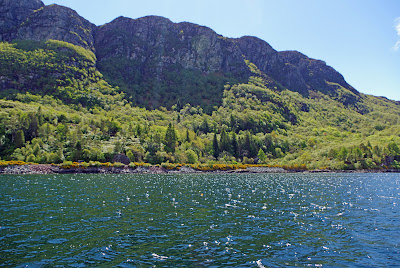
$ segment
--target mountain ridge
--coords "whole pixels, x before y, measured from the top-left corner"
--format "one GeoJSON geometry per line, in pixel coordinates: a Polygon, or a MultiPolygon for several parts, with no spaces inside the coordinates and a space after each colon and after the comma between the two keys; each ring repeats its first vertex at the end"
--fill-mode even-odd
{"type": "MultiPolygon", "coordinates": [[[[220,35],[210,28],[188,22],[175,23],[167,18],[156,16],[149,16],[133,19],[121,16],[108,23],[98,26],[89,22],[72,9],[55,4],[46,6],[40,1],[16,0],[18,1],[2,0],[1,6],[14,5],[24,7],[26,19],[19,17],[17,22],[0,32],[0,41],[27,40],[44,41],[52,39],[68,42],[93,51],[97,57],[97,66],[108,82],[122,90],[134,104],[150,108],[156,108],[162,106],[170,107],[177,102],[206,106],[211,110],[213,106],[221,104],[223,85],[229,83],[245,82],[253,75],[245,61],[247,60],[256,65],[263,74],[268,86],[277,90],[288,89],[308,96],[313,90],[325,93],[347,105],[356,105],[360,98],[359,92],[346,82],[343,76],[323,61],[310,58],[298,51],[276,51],[265,41],[257,37],[245,36],[238,38],[228,38],[220,35]],[[342,101],[338,89],[338,85],[355,95],[342,101]],[[196,96],[195,98],[188,98],[183,95],[187,92],[196,96]],[[193,76],[204,78],[193,83],[193,76]],[[164,91],[169,93],[168,97],[159,94],[164,91]],[[207,91],[206,87],[213,88],[207,91]]],[[[5,10],[3,17],[9,17],[10,10],[5,10]]]]}

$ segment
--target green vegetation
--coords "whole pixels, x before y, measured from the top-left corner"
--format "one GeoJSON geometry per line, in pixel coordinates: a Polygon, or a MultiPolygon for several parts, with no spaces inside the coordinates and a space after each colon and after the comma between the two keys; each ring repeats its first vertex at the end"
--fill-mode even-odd
{"type": "Polygon", "coordinates": [[[65,103],[85,106],[90,107],[98,106],[103,107],[107,104],[123,97],[103,79],[101,74],[96,69],[96,58],[93,53],[81,47],[60,41],[50,40],[45,42],[25,41],[18,41],[12,44],[0,42],[0,72],[2,75],[2,89],[0,93],[0,97],[5,97],[8,99],[19,100],[22,98],[36,98],[31,95],[38,95],[55,97],[65,103]],[[22,95],[19,93],[31,93],[27,95],[22,95]]]}
{"type": "Polygon", "coordinates": [[[140,62],[133,62],[127,59],[111,58],[112,59],[102,60],[98,65],[99,69],[103,72],[105,77],[111,84],[123,89],[127,99],[134,105],[150,109],[158,108],[163,106],[180,110],[184,104],[189,103],[193,106],[201,106],[204,111],[209,113],[217,106],[221,105],[222,94],[224,85],[228,83],[234,84],[241,80],[229,75],[225,76],[215,73],[204,76],[202,72],[192,69],[184,69],[180,66],[172,66],[158,70],[151,69],[147,70],[143,70],[140,66],[140,62]],[[157,77],[152,76],[155,72],[157,77]]]}
{"type": "MultiPolygon", "coordinates": [[[[333,97],[320,92],[310,92],[308,98],[289,90],[268,88],[259,71],[250,63],[254,76],[246,83],[225,84],[215,83],[216,88],[221,86],[222,95],[211,104],[216,107],[201,106],[194,101],[198,96],[190,93],[211,90],[207,83],[197,87],[192,83],[185,94],[179,89],[183,102],[153,110],[137,107],[130,97],[126,97],[106,82],[96,67],[93,53],[67,43],[57,41],[37,42],[20,41],[12,44],[0,42],[0,70],[3,87],[0,92],[0,159],[40,163],[72,164],[81,160],[94,165],[110,162],[115,154],[124,153],[135,163],[159,164],[165,167],[177,167],[178,163],[188,163],[200,169],[235,166],[257,164],[315,169],[375,169],[400,167],[400,106],[391,100],[361,94],[356,95],[345,89],[340,89],[340,96],[333,97]]],[[[160,87],[160,96],[168,98],[168,91],[160,87]]]]}

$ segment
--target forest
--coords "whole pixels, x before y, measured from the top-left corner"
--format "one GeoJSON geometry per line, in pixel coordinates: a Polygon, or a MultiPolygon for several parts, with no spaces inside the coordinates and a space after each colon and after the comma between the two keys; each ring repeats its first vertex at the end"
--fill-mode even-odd
{"type": "MultiPolygon", "coordinates": [[[[51,163],[58,164],[75,162],[98,163],[111,162],[116,154],[125,154],[134,163],[148,163],[154,165],[164,165],[181,163],[210,165],[217,164],[255,164],[310,169],[348,170],[400,168],[400,104],[385,98],[353,93],[335,84],[340,94],[334,97],[314,90],[307,96],[285,89],[268,88],[261,73],[253,63],[246,62],[253,74],[247,82],[227,83],[223,86],[220,79],[214,86],[221,86],[223,94],[206,107],[198,105],[197,95],[188,94],[183,98],[186,102],[173,104],[167,97],[169,106],[153,109],[136,106],[122,89],[110,85],[96,67],[96,57],[92,52],[66,42],[49,40],[45,42],[28,41],[0,42],[0,70],[1,76],[0,105],[0,160],[5,161],[13,160],[34,163],[51,163]],[[349,103],[342,99],[354,99],[349,103]]],[[[168,87],[160,88],[162,96],[168,96],[168,87]]],[[[187,92],[194,92],[199,89],[193,88],[187,92]]]]}

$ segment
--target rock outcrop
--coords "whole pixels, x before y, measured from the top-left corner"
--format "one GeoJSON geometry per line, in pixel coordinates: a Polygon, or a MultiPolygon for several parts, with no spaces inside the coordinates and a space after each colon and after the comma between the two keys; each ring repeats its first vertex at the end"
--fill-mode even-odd
{"type": "Polygon", "coordinates": [[[72,9],[57,5],[51,5],[42,8],[29,16],[20,26],[14,35],[12,39],[27,40],[32,40],[39,41],[51,39],[65,41],[85,48],[94,51],[94,33],[96,26],[80,16],[72,9]]]}
{"type": "Polygon", "coordinates": [[[31,15],[34,11],[40,9],[45,5],[39,0],[0,0],[0,41],[9,39],[11,34],[11,33],[15,32],[16,28],[27,19],[27,17],[31,15]]]}
{"type": "Polygon", "coordinates": [[[0,11],[0,41],[25,40],[43,41],[51,39],[65,41],[85,48],[94,51],[94,33],[96,26],[80,16],[73,10],[69,8],[53,4],[46,7],[40,0],[1,0],[0,11]]]}

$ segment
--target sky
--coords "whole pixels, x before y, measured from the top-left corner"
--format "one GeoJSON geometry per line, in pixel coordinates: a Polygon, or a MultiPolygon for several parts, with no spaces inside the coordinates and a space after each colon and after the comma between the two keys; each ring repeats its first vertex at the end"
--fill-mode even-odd
{"type": "Polygon", "coordinates": [[[296,50],[312,58],[323,60],[342,74],[347,82],[362,93],[378,96],[384,96],[390,99],[400,101],[400,0],[215,0],[73,0],[41,0],[47,5],[54,3],[72,8],[82,16],[96,25],[101,25],[107,23],[120,16],[135,18],[151,15],[163,16],[174,22],[186,21],[209,27],[223,36],[235,38],[247,35],[256,36],[266,41],[275,49],[279,51],[288,50],[296,50]]]}

